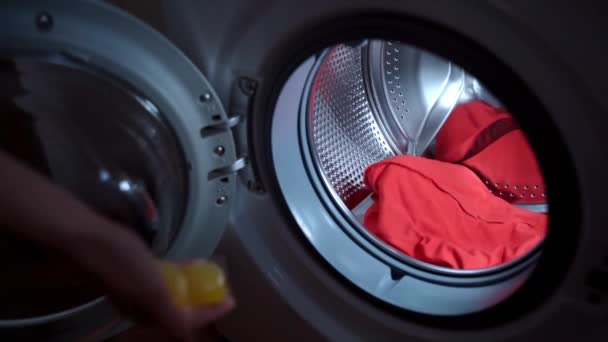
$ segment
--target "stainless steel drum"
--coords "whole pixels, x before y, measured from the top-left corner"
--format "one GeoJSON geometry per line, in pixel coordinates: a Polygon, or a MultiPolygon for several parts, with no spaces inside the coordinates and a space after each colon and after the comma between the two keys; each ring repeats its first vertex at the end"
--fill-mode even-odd
{"type": "MultiPolygon", "coordinates": [[[[307,112],[308,133],[313,160],[322,179],[334,200],[352,222],[367,234],[362,225],[363,215],[372,203],[369,190],[363,182],[364,171],[370,165],[392,156],[404,154],[431,157],[435,137],[455,106],[473,100],[482,100],[495,106],[503,105],[475,78],[453,63],[422,49],[393,41],[370,40],[354,45],[341,45],[328,49],[320,59],[310,85],[307,112]]],[[[530,210],[547,211],[547,205],[526,205],[530,210]]],[[[384,246],[394,254],[400,254],[388,246],[384,246]]],[[[369,234],[370,239],[378,240],[369,234]]]]}

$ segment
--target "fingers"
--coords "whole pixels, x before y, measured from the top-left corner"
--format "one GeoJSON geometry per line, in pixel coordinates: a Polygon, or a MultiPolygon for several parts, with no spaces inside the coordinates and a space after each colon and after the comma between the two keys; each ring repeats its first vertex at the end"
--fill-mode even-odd
{"type": "Polygon", "coordinates": [[[188,322],[188,315],[174,305],[160,272],[158,261],[138,237],[126,230],[120,228],[118,232],[106,226],[107,231],[113,231],[112,236],[105,241],[99,240],[96,246],[88,249],[86,257],[91,267],[98,272],[110,299],[123,313],[137,322],[161,327],[178,339],[185,339],[191,332],[188,322]]]}
{"type": "MultiPolygon", "coordinates": [[[[99,264],[96,268],[102,273],[111,299],[123,311],[139,322],[149,325],[157,325],[168,331],[175,339],[185,341],[192,338],[203,328],[207,326],[212,322],[224,316],[234,308],[235,304],[234,298],[228,294],[222,303],[215,305],[184,309],[176,307],[170,296],[160,270],[159,262],[136,236],[129,231],[112,232],[112,239],[105,242],[98,242],[98,246],[87,250],[89,260],[96,260],[99,264]]],[[[108,227],[107,231],[113,231],[108,227]]]]}
{"type": "Polygon", "coordinates": [[[178,309],[171,300],[168,289],[163,280],[157,259],[143,242],[125,227],[103,217],[81,202],[71,194],[6,155],[0,151],[0,193],[0,221],[15,223],[9,226],[8,233],[33,241],[68,258],[91,274],[99,283],[113,303],[128,316],[138,322],[144,322],[167,331],[177,339],[184,340],[189,338],[197,327],[203,326],[227,313],[235,304],[231,298],[221,305],[189,311],[178,309]]]}
{"type": "Polygon", "coordinates": [[[230,296],[225,299],[225,301],[219,304],[197,308],[193,308],[189,310],[189,322],[193,327],[198,328],[204,327],[228,314],[235,307],[236,303],[233,297],[230,296]]]}

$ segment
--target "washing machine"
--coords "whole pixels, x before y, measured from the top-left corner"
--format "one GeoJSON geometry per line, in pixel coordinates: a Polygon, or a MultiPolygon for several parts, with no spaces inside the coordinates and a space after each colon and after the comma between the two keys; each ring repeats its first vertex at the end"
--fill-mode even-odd
{"type": "MultiPolygon", "coordinates": [[[[115,178],[118,190],[128,193],[135,209],[152,202],[158,215],[139,231],[157,253],[168,258],[216,257],[225,265],[239,307],[216,326],[227,340],[434,341],[601,340],[607,339],[608,237],[603,227],[608,215],[603,205],[608,157],[602,141],[608,105],[604,97],[607,53],[603,41],[605,4],[589,1],[573,5],[565,1],[284,1],[260,0],[112,2],[56,0],[2,3],[0,41],[5,75],[16,75],[20,91],[7,87],[12,102],[31,115],[53,178],[84,197],[87,171],[97,182],[115,178]],[[508,109],[534,150],[547,188],[525,183],[500,192],[500,196],[543,197],[546,201],[520,207],[549,216],[548,233],[542,242],[517,259],[494,267],[461,270],[434,265],[410,257],[368,231],[362,221],[373,201],[361,175],[370,165],[398,155],[432,157],[437,135],[456,106],[476,100],[508,109]],[[133,195],[124,188],[145,189],[133,195]]],[[[104,338],[124,328],[123,322],[102,296],[93,296],[79,305],[33,317],[11,317],[0,320],[0,326],[11,336],[43,336],[47,339],[104,338]]],[[[417,193],[421,201],[433,200],[417,193]]]]}

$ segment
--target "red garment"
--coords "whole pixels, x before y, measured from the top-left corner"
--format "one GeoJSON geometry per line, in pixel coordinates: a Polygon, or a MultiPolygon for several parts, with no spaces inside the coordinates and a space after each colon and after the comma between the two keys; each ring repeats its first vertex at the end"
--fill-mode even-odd
{"type": "Polygon", "coordinates": [[[370,166],[365,173],[366,184],[373,190],[374,203],[365,214],[364,223],[370,232],[402,252],[419,260],[442,266],[460,269],[475,269],[495,266],[514,259],[526,253],[540,242],[546,234],[547,219],[546,215],[532,212],[512,205],[491,194],[477,175],[464,166],[413,156],[398,156],[370,166]]]}
{"type": "Polygon", "coordinates": [[[437,136],[434,160],[408,156],[401,156],[372,165],[365,172],[365,182],[374,193],[375,204],[367,211],[364,221],[366,227],[374,234],[400,251],[419,260],[450,268],[473,269],[495,266],[512,260],[526,253],[540,242],[546,234],[547,215],[530,212],[507,203],[546,203],[545,185],[534,154],[525,137],[510,114],[480,101],[473,101],[455,108],[437,136]]]}
{"type": "Polygon", "coordinates": [[[512,203],[547,203],[546,190],[541,170],[524,134],[518,127],[511,115],[498,108],[493,107],[481,101],[474,101],[459,106],[455,108],[437,136],[435,159],[449,162],[460,163],[469,167],[492,189],[494,194],[512,203]]]}

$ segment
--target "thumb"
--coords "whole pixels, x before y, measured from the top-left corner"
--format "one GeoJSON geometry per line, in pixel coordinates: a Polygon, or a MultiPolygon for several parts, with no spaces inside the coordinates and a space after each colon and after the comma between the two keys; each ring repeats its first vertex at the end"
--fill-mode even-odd
{"type": "Polygon", "coordinates": [[[111,302],[124,314],[136,322],[151,326],[157,326],[165,330],[177,339],[182,340],[188,340],[191,334],[188,314],[179,309],[171,299],[160,270],[159,261],[139,238],[124,227],[102,218],[97,231],[101,233],[92,241],[80,243],[74,252],[78,254],[78,258],[86,269],[91,270],[99,280],[111,302]]]}

